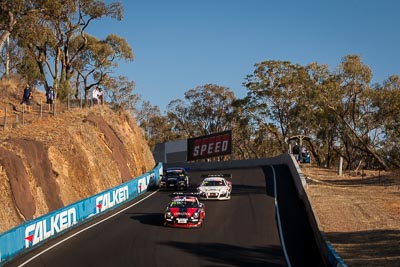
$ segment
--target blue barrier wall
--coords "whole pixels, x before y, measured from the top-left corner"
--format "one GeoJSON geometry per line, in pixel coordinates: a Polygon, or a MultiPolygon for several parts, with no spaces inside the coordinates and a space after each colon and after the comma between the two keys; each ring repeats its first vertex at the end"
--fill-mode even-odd
{"type": "Polygon", "coordinates": [[[149,189],[157,185],[163,170],[162,163],[159,163],[153,170],[145,174],[118,186],[59,209],[20,225],[0,235],[0,266],[9,261],[18,255],[41,245],[50,239],[56,237],[72,228],[97,216],[105,213],[135,198],[145,192],[149,189]]]}

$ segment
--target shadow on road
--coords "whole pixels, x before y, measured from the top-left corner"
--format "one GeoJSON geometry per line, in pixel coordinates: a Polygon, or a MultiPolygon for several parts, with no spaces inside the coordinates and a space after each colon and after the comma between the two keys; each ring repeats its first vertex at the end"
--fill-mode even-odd
{"type": "Polygon", "coordinates": [[[236,246],[218,243],[192,243],[170,241],[161,243],[163,245],[170,246],[187,252],[206,259],[210,264],[204,266],[216,266],[221,264],[233,266],[254,266],[277,267],[286,266],[280,247],[246,247],[236,246]]]}
{"type": "Polygon", "coordinates": [[[257,194],[261,194],[265,195],[266,193],[266,188],[263,186],[258,186],[242,185],[234,184],[232,190],[232,195],[238,195],[257,194]]]}
{"type": "Polygon", "coordinates": [[[163,227],[163,214],[161,213],[128,213],[128,215],[133,215],[129,217],[131,219],[139,221],[141,223],[149,225],[158,226],[163,227]]]}

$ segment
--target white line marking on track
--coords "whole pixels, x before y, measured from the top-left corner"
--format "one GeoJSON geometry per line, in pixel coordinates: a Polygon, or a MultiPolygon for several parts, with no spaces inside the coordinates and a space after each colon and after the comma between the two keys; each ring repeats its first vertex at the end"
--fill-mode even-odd
{"type": "Polygon", "coordinates": [[[276,210],[277,216],[279,233],[282,246],[282,247],[286,261],[288,265],[288,267],[291,267],[290,259],[289,258],[285,245],[283,234],[280,217],[279,208],[277,198],[277,193],[276,176],[275,171],[273,166],[271,165],[272,170],[273,174],[274,184],[274,197],[276,210]]]}
{"type": "Polygon", "coordinates": [[[159,191],[160,190],[155,191],[149,195],[127,207],[105,218],[100,221],[89,226],[69,236],[63,239],[46,249],[35,255],[19,265],[18,264],[19,267],[24,266],[28,263],[50,250],[68,240],[85,231],[119,214],[136,205],[150,197],[159,191]]]}

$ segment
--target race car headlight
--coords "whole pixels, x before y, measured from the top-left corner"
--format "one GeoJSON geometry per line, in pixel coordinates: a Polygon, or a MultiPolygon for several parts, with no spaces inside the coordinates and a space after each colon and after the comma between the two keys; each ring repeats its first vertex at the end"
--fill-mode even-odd
{"type": "Polygon", "coordinates": [[[166,217],[172,217],[172,213],[169,211],[166,212],[166,217]]]}
{"type": "Polygon", "coordinates": [[[199,218],[199,212],[197,211],[193,214],[193,218],[199,218]]]}
{"type": "Polygon", "coordinates": [[[226,190],[222,190],[221,189],[220,194],[227,194],[227,191],[226,190]]]}

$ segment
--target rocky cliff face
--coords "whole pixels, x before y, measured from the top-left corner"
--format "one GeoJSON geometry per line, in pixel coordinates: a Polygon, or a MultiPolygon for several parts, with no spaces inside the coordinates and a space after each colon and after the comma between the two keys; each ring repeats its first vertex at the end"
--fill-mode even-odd
{"type": "Polygon", "coordinates": [[[2,207],[0,211],[0,232],[5,231],[17,225],[82,199],[123,183],[152,169],[156,164],[140,128],[136,124],[133,118],[127,114],[117,114],[105,106],[97,106],[90,109],[77,109],[41,119],[37,118],[34,122],[12,129],[0,130],[0,202],[2,207]]]}

